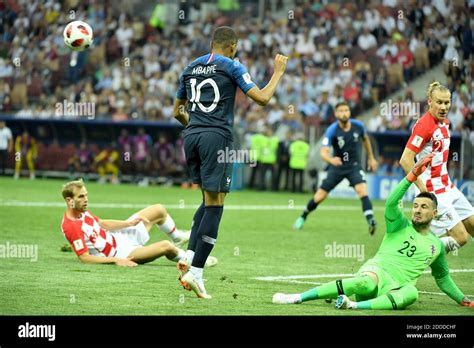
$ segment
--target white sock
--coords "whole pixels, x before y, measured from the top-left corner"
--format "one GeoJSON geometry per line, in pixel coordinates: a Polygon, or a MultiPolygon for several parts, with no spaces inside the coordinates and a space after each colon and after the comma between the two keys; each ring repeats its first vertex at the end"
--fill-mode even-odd
{"type": "Polygon", "coordinates": [[[179,235],[179,231],[177,229],[174,221],[168,213],[163,224],[157,224],[160,230],[167,234],[173,241],[177,241],[175,240],[178,239],[179,235]]]}
{"type": "Polygon", "coordinates": [[[186,253],[186,257],[190,264],[192,263],[194,256],[195,252],[191,250],[187,250],[186,253]]]}
{"type": "Polygon", "coordinates": [[[198,279],[196,280],[201,280],[202,278],[203,272],[203,268],[200,268],[192,266],[190,268],[190,272],[198,279]]]}
{"type": "Polygon", "coordinates": [[[349,301],[348,306],[347,308],[350,309],[357,309],[357,302],[349,301]]]}
{"type": "Polygon", "coordinates": [[[446,250],[446,252],[455,251],[462,247],[460,245],[453,237],[449,236],[444,237],[440,238],[444,245],[446,250]]]}
{"type": "Polygon", "coordinates": [[[178,250],[178,255],[174,258],[171,260],[177,262],[185,258],[186,258],[186,252],[183,250],[179,248],[177,248],[178,250]]]}

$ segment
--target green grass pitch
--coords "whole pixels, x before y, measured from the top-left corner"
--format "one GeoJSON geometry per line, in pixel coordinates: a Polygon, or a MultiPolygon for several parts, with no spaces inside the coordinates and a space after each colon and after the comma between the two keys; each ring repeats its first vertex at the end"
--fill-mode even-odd
{"type": "MultiPolygon", "coordinates": [[[[205,271],[207,291],[214,297],[211,301],[200,300],[179,285],[176,264],[163,259],[134,268],[123,268],[112,265],[82,265],[73,253],[60,251],[60,247],[66,242],[59,227],[65,206],[59,191],[63,181],[55,180],[15,181],[10,178],[0,178],[0,244],[32,244],[38,246],[38,260],[34,262],[25,258],[0,258],[0,315],[344,315],[473,315],[474,311],[459,306],[446,296],[441,294],[430,274],[424,274],[417,284],[420,292],[419,301],[404,311],[338,311],[324,301],[314,301],[299,305],[280,306],[270,303],[274,292],[295,293],[314,287],[314,282],[326,282],[336,278],[308,278],[265,281],[255,279],[256,277],[335,274],[356,272],[363,262],[355,257],[330,257],[327,252],[329,246],[351,244],[364,246],[365,260],[374,255],[384,235],[383,201],[374,202],[379,227],[375,236],[369,237],[359,200],[328,199],[308,220],[302,231],[292,231],[291,226],[301,209],[291,207],[306,205],[310,194],[243,192],[231,192],[225,203],[230,207],[224,213],[218,240],[212,254],[220,260],[218,265],[205,271]],[[279,209],[259,209],[260,206],[279,206],[279,209]]],[[[194,212],[190,206],[200,204],[200,193],[196,191],[156,187],[142,188],[130,185],[100,185],[88,183],[89,205],[92,212],[102,218],[125,219],[140,208],[115,206],[119,204],[136,204],[143,207],[156,203],[162,203],[169,206],[168,210],[180,229],[189,229],[194,212]]],[[[471,242],[456,255],[448,255],[450,269],[468,271],[451,274],[459,287],[467,294],[474,295],[473,246],[471,242]]],[[[163,240],[164,234],[154,227],[151,241],[163,240]]]]}

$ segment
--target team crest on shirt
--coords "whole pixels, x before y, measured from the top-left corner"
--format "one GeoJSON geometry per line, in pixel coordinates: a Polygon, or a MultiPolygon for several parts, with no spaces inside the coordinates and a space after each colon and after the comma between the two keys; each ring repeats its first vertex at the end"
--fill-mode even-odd
{"type": "Polygon", "coordinates": [[[94,231],[89,237],[89,238],[91,242],[91,243],[95,244],[95,242],[97,238],[97,235],[94,231]]]}
{"type": "Polygon", "coordinates": [[[337,137],[339,149],[340,148],[342,149],[343,148],[345,144],[344,138],[343,136],[339,136],[337,137]]]}
{"type": "Polygon", "coordinates": [[[437,250],[436,249],[435,245],[431,245],[431,252],[432,256],[434,256],[437,250]]]}
{"type": "Polygon", "coordinates": [[[359,134],[358,133],[354,133],[353,135],[354,137],[354,141],[357,142],[358,142],[359,136],[359,134]]]}

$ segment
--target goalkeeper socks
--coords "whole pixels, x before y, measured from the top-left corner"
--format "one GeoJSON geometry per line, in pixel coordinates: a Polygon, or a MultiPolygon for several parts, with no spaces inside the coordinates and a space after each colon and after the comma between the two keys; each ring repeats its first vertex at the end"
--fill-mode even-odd
{"type": "Polygon", "coordinates": [[[163,224],[157,224],[160,230],[167,234],[174,242],[179,236],[179,232],[177,229],[174,221],[168,213],[163,224]]]}
{"type": "Polygon", "coordinates": [[[334,299],[338,297],[338,295],[344,294],[347,296],[351,296],[352,294],[365,295],[371,294],[377,287],[375,281],[369,276],[358,276],[358,277],[339,280],[327,283],[313,289],[307,291],[301,294],[301,298],[303,302],[318,299],[325,299],[330,298],[334,299]]]}
{"type": "Polygon", "coordinates": [[[197,210],[194,215],[192,225],[190,237],[188,244],[188,251],[195,251],[198,234],[198,230],[202,220],[204,213],[204,208],[205,206],[203,201],[202,203],[197,210]]]}
{"type": "Polygon", "coordinates": [[[302,217],[306,220],[307,217],[309,213],[315,210],[318,204],[318,203],[315,202],[313,198],[311,199],[310,199],[307,205],[307,206],[303,212],[304,213],[300,216],[302,217]]]}
{"type": "Polygon", "coordinates": [[[418,292],[415,286],[411,285],[406,285],[398,290],[392,291],[386,294],[367,301],[355,302],[355,308],[360,309],[371,309],[390,310],[403,309],[412,304],[417,300],[418,296],[418,292]]]}
{"type": "Polygon", "coordinates": [[[223,206],[207,206],[203,209],[205,210],[198,232],[198,237],[196,245],[195,253],[192,264],[193,267],[204,268],[205,263],[213,248],[218,234],[218,230],[220,222],[223,212],[223,206]]]}
{"type": "Polygon", "coordinates": [[[365,196],[361,198],[363,212],[366,218],[367,222],[373,221],[374,215],[372,204],[368,196],[365,196]]]}

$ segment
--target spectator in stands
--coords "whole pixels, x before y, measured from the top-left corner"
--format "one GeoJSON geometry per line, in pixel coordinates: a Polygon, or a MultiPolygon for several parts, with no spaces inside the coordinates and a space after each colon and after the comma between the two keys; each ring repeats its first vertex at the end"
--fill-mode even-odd
{"type": "Polygon", "coordinates": [[[148,173],[149,167],[151,160],[152,143],[152,139],[150,135],[146,134],[145,129],[141,126],[138,130],[138,134],[134,138],[134,148],[133,152],[134,156],[134,162],[136,170],[136,178],[140,186],[148,186],[149,182],[148,178],[146,176],[148,173]]]}
{"type": "Polygon", "coordinates": [[[107,174],[111,174],[110,182],[113,184],[119,184],[118,173],[119,175],[119,164],[120,156],[117,150],[115,142],[112,142],[108,147],[100,152],[94,159],[94,163],[97,169],[99,176],[98,183],[102,184],[107,182],[107,174]]]}
{"type": "Polygon", "coordinates": [[[172,184],[171,176],[176,173],[176,160],[174,155],[174,151],[172,143],[168,140],[168,136],[163,133],[159,135],[159,141],[154,145],[153,160],[154,166],[157,171],[158,176],[165,177],[167,180],[167,185],[172,184]]]}
{"type": "Polygon", "coordinates": [[[368,26],[364,26],[363,33],[358,37],[357,42],[358,45],[364,52],[370,50],[368,49],[375,48],[377,45],[377,40],[374,35],[370,33],[368,26]]]}
{"type": "Polygon", "coordinates": [[[10,154],[13,150],[13,139],[11,131],[6,125],[4,121],[0,121],[0,175],[5,175],[5,170],[7,163],[7,158],[9,152],[10,154]]]}
{"type": "Polygon", "coordinates": [[[81,142],[79,149],[75,153],[72,158],[69,159],[68,163],[69,171],[71,179],[76,176],[80,173],[83,173],[83,178],[87,181],[90,173],[92,169],[92,166],[94,161],[94,157],[92,151],[90,150],[85,142],[81,142]]]}
{"type": "Polygon", "coordinates": [[[130,135],[128,130],[124,128],[121,130],[121,134],[118,139],[119,151],[121,160],[120,163],[120,170],[122,174],[133,174],[133,137],[130,135]]]}
{"type": "Polygon", "coordinates": [[[22,165],[25,158],[29,172],[30,180],[35,180],[35,163],[37,159],[38,155],[38,149],[36,139],[30,135],[28,131],[24,130],[23,134],[17,136],[15,142],[15,170],[14,179],[19,179],[22,165]]]}
{"type": "Polygon", "coordinates": [[[277,167],[275,179],[274,184],[274,191],[278,191],[280,187],[280,183],[283,173],[284,175],[284,190],[288,191],[289,187],[290,175],[290,166],[289,168],[290,155],[289,151],[292,137],[292,132],[288,131],[284,140],[280,141],[278,145],[277,156],[277,167]]]}

